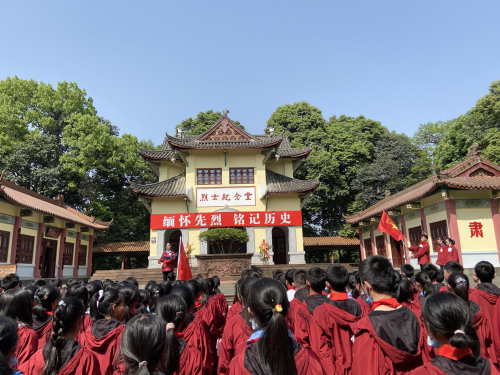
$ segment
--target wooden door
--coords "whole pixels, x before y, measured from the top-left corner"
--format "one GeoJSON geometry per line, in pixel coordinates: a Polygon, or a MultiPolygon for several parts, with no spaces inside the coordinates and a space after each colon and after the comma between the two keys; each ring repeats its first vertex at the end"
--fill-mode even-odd
{"type": "Polygon", "coordinates": [[[72,243],[66,243],[64,244],[63,261],[63,266],[67,265],[68,266],[74,265],[73,264],[74,248],[74,244],[72,243]]]}
{"type": "Polygon", "coordinates": [[[366,257],[373,255],[371,240],[371,238],[366,238],[368,239],[364,239],[364,245],[366,257]]]}
{"type": "Polygon", "coordinates": [[[40,259],[39,263],[40,273],[42,278],[53,278],[55,274],[55,269],[57,249],[57,240],[43,239],[42,246],[40,254],[40,259]]]}
{"type": "Polygon", "coordinates": [[[386,249],[385,247],[384,236],[382,235],[375,237],[376,243],[377,255],[381,256],[386,257],[386,249]]]}
{"type": "Polygon", "coordinates": [[[273,249],[272,247],[273,253],[273,260],[274,264],[286,264],[287,259],[286,248],[286,237],[284,231],[280,228],[273,228],[272,233],[273,249]]]}
{"type": "Polygon", "coordinates": [[[414,227],[409,229],[409,233],[410,241],[411,246],[417,246],[421,243],[420,242],[422,234],[422,230],[421,226],[417,226],[419,227],[414,227]]]}
{"type": "Polygon", "coordinates": [[[7,263],[9,245],[10,237],[10,232],[4,231],[0,231],[0,262],[7,263]]]}
{"type": "Polygon", "coordinates": [[[16,263],[31,264],[33,261],[33,254],[35,242],[35,237],[21,234],[19,234],[18,241],[18,246],[16,254],[16,263]]]}
{"type": "Polygon", "coordinates": [[[391,245],[391,250],[393,262],[393,267],[397,268],[404,264],[404,257],[402,253],[403,249],[402,245],[400,241],[395,241],[394,238],[390,237],[391,245]]]}
{"type": "Polygon", "coordinates": [[[437,238],[442,236],[442,237],[446,238],[448,237],[447,226],[447,222],[448,221],[444,220],[438,222],[430,223],[430,234],[432,242],[433,250],[433,252],[437,252],[439,244],[437,238]]]}
{"type": "Polygon", "coordinates": [[[84,266],[86,265],[87,251],[87,246],[85,245],[80,245],[79,249],[78,260],[78,266],[84,266]]]}

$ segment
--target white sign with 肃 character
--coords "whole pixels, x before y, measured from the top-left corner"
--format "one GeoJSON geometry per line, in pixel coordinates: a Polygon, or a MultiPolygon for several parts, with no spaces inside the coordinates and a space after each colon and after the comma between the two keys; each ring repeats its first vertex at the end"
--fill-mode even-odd
{"type": "Polygon", "coordinates": [[[213,188],[196,188],[196,201],[197,207],[224,207],[225,205],[230,206],[256,206],[256,191],[254,186],[241,186],[243,187],[213,188]]]}

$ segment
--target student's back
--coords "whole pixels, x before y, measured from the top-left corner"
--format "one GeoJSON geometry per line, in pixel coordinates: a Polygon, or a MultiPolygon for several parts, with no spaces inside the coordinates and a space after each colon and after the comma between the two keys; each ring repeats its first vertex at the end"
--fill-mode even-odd
{"type": "Polygon", "coordinates": [[[481,308],[485,310],[486,315],[489,319],[493,319],[494,312],[497,301],[500,296],[500,288],[493,284],[492,282],[496,275],[494,267],[490,262],[483,261],[476,264],[473,276],[475,282],[479,283],[474,289],[477,293],[475,302],[478,303],[481,308]]]}

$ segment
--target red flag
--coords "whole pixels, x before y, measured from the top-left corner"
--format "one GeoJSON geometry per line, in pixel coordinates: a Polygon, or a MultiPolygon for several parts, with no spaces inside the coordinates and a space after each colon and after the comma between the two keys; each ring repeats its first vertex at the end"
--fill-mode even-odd
{"type": "Polygon", "coordinates": [[[397,241],[403,240],[407,239],[405,237],[397,226],[394,222],[384,210],[382,216],[382,217],[379,223],[378,228],[379,231],[385,233],[389,234],[392,237],[397,241]]]}
{"type": "Polygon", "coordinates": [[[187,256],[185,253],[184,248],[182,241],[182,237],[180,237],[179,248],[178,258],[177,277],[178,280],[185,280],[187,281],[193,279],[192,275],[187,256]]]}

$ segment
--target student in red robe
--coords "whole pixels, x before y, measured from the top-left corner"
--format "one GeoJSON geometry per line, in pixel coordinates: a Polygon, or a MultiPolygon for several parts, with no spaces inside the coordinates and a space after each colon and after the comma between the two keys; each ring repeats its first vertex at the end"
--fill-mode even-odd
{"type": "Polygon", "coordinates": [[[437,255],[436,266],[437,264],[440,268],[442,273],[444,270],[444,266],[448,260],[447,257],[447,247],[445,242],[445,238],[441,236],[440,235],[437,239],[438,244],[437,255]]]}
{"type": "Polygon", "coordinates": [[[425,233],[421,237],[421,243],[417,246],[413,246],[408,248],[408,250],[412,252],[417,252],[411,257],[418,259],[418,263],[422,269],[423,265],[427,263],[430,263],[431,261],[429,253],[429,248],[428,237],[425,233]]]}
{"type": "Polygon", "coordinates": [[[135,316],[135,308],[138,301],[140,297],[139,290],[134,284],[128,283],[124,283],[126,284],[120,286],[119,293],[124,297],[125,305],[125,313],[121,322],[124,325],[135,316]]]}
{"type": "Polygon", "coordinates": [[[431,280],[433,289],[434,290],[434,294],[438,293],[440,289],[445,284],[439,283],[437,281],[438,273],[439,271],[437,267],[433,264],[431,263],[427,263],[422,266],[422,271],[426,272],[429,276],[431,280]]]}
{"type": "Polygon", "coordinates": [[[31,328],[33,320],[31,312],[32,307],[31,300],[29,293],[22,289],[11,289],[0,295],[0,316],[5,316],[15,321],[18,327],[18,336],[19,338],[15,355],[20,364],[15,368],[20,370],[21,373],[26,373],[25,366],[30,358],[38,349],[38,334],[31,328]]]}
{"type": "Polygon", "coordinates": [[[132,318],[126,325],[121,342],[121,354],[123,358],[127,374],[144,375],[163,374],[157,370],[161,365],[162,357],[166,348],[166,325],[158,316],[150,314],[144,314],[132,318]]]}
{"type": "Polygon", "coordinates": [[[315,309],[320,306],[329,301],[328,297],[322,293],[326,287],[325,271],[318,267],[313,267],[306,272],[306,287],[309,292],[309,295],[302,304],[297,307],[294,317],[294,329],[293,333],[297,339],[304,343],[305,346],[311,346],[309,329],[311,320],[315,309]]]}
{"type": "Polygon", "coordinates": [[[201,354],[203,369],[203,374],[207,375],[212,373],[214,369],[214,357],[211,350],[209,330],[205,322],[201,319],[196,317],[193,312],[194,310],[195,302],[194,295],[191,288],[186,285],[178,285],[173,288],[170,295],[175,295],[180,297],[185,301],[187,309],[187,316],[184,324],[182,327],[182,331],[183,337],[187,344],[200,350],[201,354]]]}
{"type": "Polygon", "coordinates": [[[387,258],[379,256],[371,256],[361,262],[359,268],[359,273],[365,293],[372,302],[372,312],[367,316],[351,324],[351,328],[355,334],[352,355],[354,359],[352,366],[352,374],[406,374],[423,363],[421,349],[425,343],[419,320],[412,311],[402,306],[391,294],[396,288],[396,280],[393,273],[393,267],[387,258]]]}
{"type": "Polygon", "coordinates": [[[240,301],[241,300],[240,293],[240,287],[243,280],[244,279],[239,279],[235,284],[235,292],[234,296],[235,302],[233,302],[232,306],[229,307],[226,317],[226,321],[229,321],[232,317],[241,313],[242,309],[242,305],[240,301]]]}
{"type": "Polygon", "coordinates": [[[368,315],[371,311],[371,302],[368,301],[366,296],[361,287],[361,281],[360,277],[359,272],[356,271],[356,287],[358,292],[357,294],[356,301],[360,304],[362,311],[362,317],[364,317],[368,315]]]}
{"type": "MultiPolygon", "coordinates": [[[[0,374],[12,375],[19,375],[19,371],[14,374],[15,370],[14,369],[18,362],[16,355],[16,348],[18,341],[17,326],[15,322],[11,319],[4,316],[0,316],[0,374]]],[[[27,373],[24,374],[28,375],[27,373]]]]}
{"type": "Polygon", "coordinates": [[[246,308],[252,319],[256,322],[258,329],[250,338],[246,350],[232,360],[228,371],[229,375],[263,375],[267,374],[278,375],[288,375],[292,374],[303,375],[323,375],[324,373],[317,355],[311,350],[303,346],[296,341],[288,330],[285,318],[289,305],[286,290],[279,281],[270,279],[260,279],[255,283],[250,292],[246,308]]]}
{"type": "MultiPolygon", "coordinates": [[[[88,306],[89,300],[88,301],[89,294],[87,289],[83,284],[78,284],[73,286],[66,291],[66,296],[72,296],[80,300],[85,308],[86,311],[88,306]]],[[[81,326],[79,334],[77,337],[77,341],[83,342],[85,339],[85,332],[87,328],[91,325],[90,315],[85,311],[83,323],[81,326]]]]}
{"type": "MultiPolygon", "coordinates": [[[[218,369],[217,374],[226,374],[230,363],[233,358],[238,355],[246,349],[246,343],[252,332],[252,328],[247,321],[244,311],[234,317],[226,323],[225,330],[222,337],[219,353],[218,369]]],[[[241,295],[242,303],[246,305],[249,293],[252,287],[259,279],[254,277],[249,277],[241,282],[241,295]]]]}
{"type": "Polygon", "coordinates": [[[350,325],[360,319],[362,312],[360,304],[355,300],[348,297],[346,290],[349,279],[348,271],[342,265],[336,264],[332,264],[326,271],[326,286],[329,291],[329,301],[320,306],[315,309],[310,325],[310,337],[311,347],[318,356],[321,362],[324,371],[328,374],[351,374],[352,358],[352,343],[351,338],[353,335],[350,325]]]}
{"type": "Polygon", "coordinates": [[[102,375],[109,375],[113,373],[116,358],[119,351],[120,342],[123,332],[125,326],[121,324],[125,311],[125,300],[122,294],[115,289],[109,287],[105,292],[99,291],[93,298],[90,304],[90,315],[93,322],[91,326],[86,330],[85,335],[84,345],[92,351],[96,355],[99,362],[100,371],[102,375]]]}
{"type": "Polygon", "coordinates": [[[493,345],[493,337],[491,327],[491,323],[487,317],[484,310],[477,304],[469,299],[469,279],[464,273],[452,273],[448,279],[448,285],[449,291],[461,298],[468,304],[471,313],[473,329],[475,329],[481,344],[481,354],[483,358],[491,359],[496,363],[496,358],[493,345]]]}
{"type": "Polygon", "coordinates": [[[422,272],[418,272],[415,276],[415,286],[417,290],[420,294],[418,298],[418,300],[422,305],[424,302],[426,297],[432,294],[435,294],[431,278],[427,272],[421,271],[422,272]]]}
{"type": "Polygon", "coordinates": [[[228,306],[227,301],[225,295],[221,292],[219,288],[220,286],[220,278],[217,276],[213,276],[212,278],[214,282],[214,291],[218,304],[219,307],[224,318],[224,324],[225,324],[228,311],[228,306]]]}
{"type": "Polygon", "coordinates": [[[202,375],[203,369],[201,354],[200,350],[187,344],[181,331],[182,327],[185,322],[187,315],[187,307],[185,302],[180,296],[174,295],[170,295],[161,299],[158,304],[157,309],[158,315],[166,325],[167,332],[166,337],[166,348],[163,357],[161,370],[167,374],[176,375],[202,375]]]}
{"type": "Polygon", "coordinates": [[[285,274],[285,284],[287,288],[287,294],[289,301],[292,301],[294,297],[296,290],[295,285],[294,287],[293,277],[296,270],[297,269],[289,269],[285,274]]]}
{"type": "Polygon", "coordinates": [[[293,333],[294,329],[294,319],[297,308],[302,304],[309,295],[309,291],[306,286],[306,270],[299,269],[294,272],[293,283],[295,288],[295,292],[294,297],[290,302],[290,307],[286,316],[286,320],[289,328],[293,333]]]}
{"type": "Polygon", "coordinates": [[[445,241],[446,245],[447,261],[454,261],[458,263],[460,260],[459,261],[459,256],[457,248],[455,246],[455,242],[452,238],[447,238],[445,241]]]}
{"type": "Polygon", "coordinates": [[[84,313],[84,307],[80,300],[74,297],[65,297],[58,304],[53,313],[53,329],[50,340],[30,358],[26,373],[32,375],[50,374],[69,375],[73,375],[100,374],[99,364],[95,354],[75,340],[80,331],[82,320],[84,313]]]}
{"type": "Polygon", "coordinates": [[[493,319],[495,306],[500,295],[500,288],[493,284],[492,281],[496,275],[494,266],[490,262],[482,261],[476,264],[473,275],[474,281],[479,284],[474,288],[477,293],[476,298],[477,298],[477,302],[481,308],[485,310],[486,316],[491,320],[493,319]]]}
{"type": "Polygon", "coordinates": [[[41,286],[36,292],[35,297],[37,304],[32,310],[33,314],[33,328],[36,332],[38,336],[38,349],[42,348],[50,338],[50,333],[52,330],[52,323],[53,311],[60,298],[60,291],[56,286],[49,284],[41,286]]]}
{"type": "Polygon", "coordinates": [[[439,293],[428,298],[422,308],[422,313],[429,335],[429,343],[438,349],[438,353],[434,360],[412,371],[410,375],[497,375],[498,372],[492,362],[481,357],[480,350],[480,343],[474,329],[471,325],[471,314],[466,302],[452,293],[439,293]]]}

